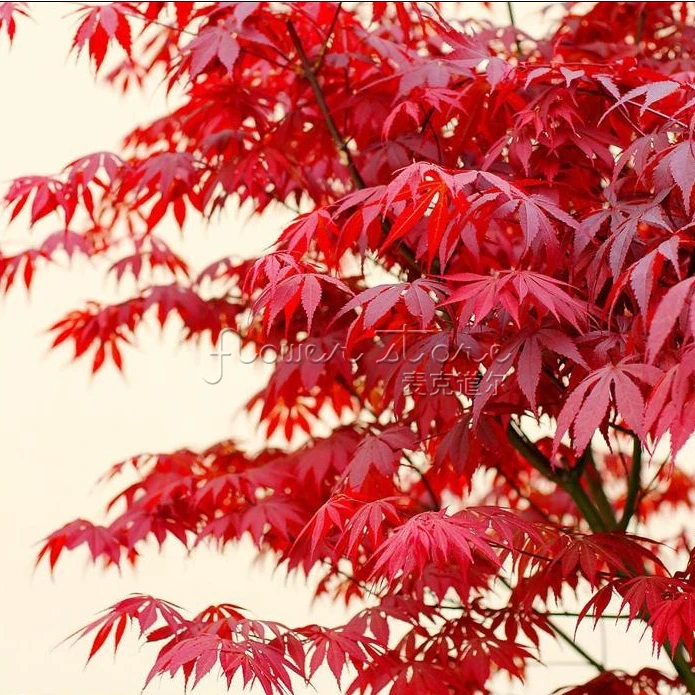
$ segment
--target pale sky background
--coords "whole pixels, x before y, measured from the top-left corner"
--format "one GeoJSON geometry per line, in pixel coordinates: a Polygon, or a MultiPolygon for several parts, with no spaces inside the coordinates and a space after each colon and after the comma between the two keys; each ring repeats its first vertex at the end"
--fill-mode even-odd
{"type": "MultiPolygon", "coordinates": [[[[138,695],[156,651],[139,647],[134,635],[125,639],[116,660],[106,650],[83,669],[89,644],[55,646],[69,633],[90,621],[97,612],[133,592],[152,594],[196,611],[212,603],[231,602],[250,608],[258,616],[291,624],[339,623],[347,613],[322,602],[310,608],[310,591],[300,583],[271,574],[271,567],[252,567],[249,547],[234,548],[222,556],[202,547],[191,559],[172,544],[161,554],[145,553],[137,569],[103,573],[88,565],[78,552],[64,558],[52,580],[45,566],[31,573],[38,540],[78,515],[96,519],[111,489],[96,488],[93,483],[113,463],[136,453],[202,447],[232,435],[253,438],[252,424],[232,424],[232,416],[262,381],[262,373],[250,366],[226,364],[226,378],[216,387],[204,382],[215,373],[206,348],[177,347],[176,330],[141,335],[139,349],[126,351],[126,379],[109,367],[91,379],[88,362],[71,364],[69,350],[49,353],[45,327],[86,299],[114,297],[114,285],[104,284],[103,271],[78,263],[68,273],[55,268],[38,273],[30,296],[20,287],[0,302],[0,435],[3,475],[0,491],[0,695],[138,695]]],[[[6,39],[0,47],[0,182],[20,175],[53,173],[78,156],[92,151],[117,149],[120,137],[133,126],[159,115],[167,108],[163,89],[124,97],[95,82],[85,60],[66,59],[75,18],[65,17],[73,8],[67,3],[30,3],[36,22],[21,21],[13,50],[8,51],[6,39]]],[[[276,236],[284,220],[279,213],[248,223],[232,212],[208,229],[192,224],[182,246],[185,257],[199,267],[228,253],[248,254],[259,251],[276,236]]],[[[501,682],[495,693],[546,693],[563,684],[580,682],[594,675],[590,667],[565,665],[553,668],[535,667],[525,690],[501,682]]],[[[649,645],[624,636],[620,629],[617,648],[612,648],[608,664],[637,670],[649,656],[649,645]]],[[[548,3],[515,3],[518,22],[532,33],[542,25],[538,9],[548,3]]],[[[9,240],[31,241],[20,223],[8,230],[0,223],[0,241],[6,249],[9,240]]],[[[147,692],[175,695],[183,693],[182,681],[157,680],[147,692]]],[[[295,693],[338,694],[330,675],[323,674],[312,691],[299,687],[295,693]]],[[[579,633],[584,645],[601,658],[601,637],[586,626],[579,633]]],[[[206,677],[197,689],[200,695],[224,694],[224,682],[206,677]]],[[[549,662],[578,663],[571,652],[553,647],[549,662]]]]}

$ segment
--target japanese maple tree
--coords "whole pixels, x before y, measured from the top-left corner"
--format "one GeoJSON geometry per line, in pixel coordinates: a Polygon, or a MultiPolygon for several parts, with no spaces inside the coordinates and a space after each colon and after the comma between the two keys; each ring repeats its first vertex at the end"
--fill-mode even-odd
{"type": "MultiPolygon", "coordinates": [[[[137,455],[110,469],[109,481],[134,468],[139,478],[116,494],[101,525],[81,518],[48,535],[38,557],[53,567],[64,552],[85,545],[93,561],[118,566],[167,541],[224,548],[245,536],[284,569],[317,577],[316,593],[353,606],[354,618],[339,628],[279,624],[269,615],[257,620],[233,603],[209,607],[193,617],[155,596],[126,597],[80,633],[91,638],[90,657],[135,627],[155,649],[148,679],[181,672],[190,684],[221,670],[228,684],[258,684],[265,694],[287,693],[327,664],[343,692],[436,695],[489,692],[498,673],[523,681],[529,663],[544,659],[545,634],[567,643],[599,673],[566,693],[695,693],[695,539],[690,526],[659,532],[665,512],[692,507],[694,480],[677,456],[695,429],[695,3],[570,3],[555,28],[543,40],[529,37],[509,24],[457,19],[453,3],[264,3],[122,2],[78,7],[73,51],[87,55],[95,71],[120,91],[166,86],[183,94],[178,108],[127,133],[121,151],[81,155],[56,176],[22,176],[4,195],[10,221],[31,227],[52,215],[60,230],[18,254],[0,254],[0,288],[31,284],[35,269],[80,254],[103,264],[105,272],[138,278],[138,293],[115,304],[91,301],[53,324],[54,345],[68,344],[97,371],[107,364],[123,369],[123,350],[145,323],[181,320],[184,340],[217,343],[224,331],[237,333],[245,350],[277,354],[271,377],[247,406],[274,445],[251,452],[228,440],[201,450],[137,455]],[[168,246],[160,230],[173,219],[190,238],[203,219],[239,203],[259,213],[280,206],[296,209],[296,217],[262,258],[224,258],[197,270],[168,246]],[[556,614],[573,613],[579,623],[622,617],[673,664],[611,672],[557,625],[556,614]]],[[[29,30],[26,3],[0,3],[0,29],[10,37],[29,30]]]]}

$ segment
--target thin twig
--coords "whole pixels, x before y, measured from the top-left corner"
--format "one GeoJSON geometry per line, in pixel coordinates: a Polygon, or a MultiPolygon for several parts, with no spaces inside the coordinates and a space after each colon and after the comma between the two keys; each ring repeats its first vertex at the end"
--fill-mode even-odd
{"type": "Polygon", "coordinates": [[[402,456],[409,462],[406,464],[401,463],[400,465],[413,470],[420,476],[421,481],[432,501],[432,504],[435,511],[439,511],[441,507],[438,499],[431,485],[424,472],[420,470],[403,451],[402,456]]]}
{"type": "MultiPolygon", "coordinates": [[[[366,189],[366,184],[353,160],[348,144],[348,140],[344,138],[337,126],[329,108],[313,67],[304,49],[299,36],[291,20],[286,21],[287,29],[300,61],[303,74],[309,83],[313,92],[319,108],[342,162],[348,170],[349,176],[356,189],[366,189]]],[[[420,272],[413,253],[407,246],[402,243],[397,246],[401,255],[410,269],[420,272]]],[[[391,224],[388,219],[382,218],[382,226],[386,234],[390,230],[391,224]]]]}
{"type": "MultiPolygon", "coordinates": [[[[595,659],[579,645],[573,640],[571,636],[553,622],[553,621],[546,617],[547,623],[559,638],[563,640],[567,644],[599,672],[603,672],[606,670],[604,665],[595,659]]],[[[511,592],[513,588],[510,583],[502,577],[499,577],[500,580],[511,592]]],[[[544,612],[533,609],[535,613],[545,616],[544,612]]]]}
{"type": "Polygon", "coordinates": [[[338,129],[327,104],[313,67],[307,56],[300,39],[291,20],[286,21],[287,29],[300,61],[304,75],[311,87],[317,102],[318,107],[323,116],[332,139],[349,173],[351,179],[356,188],[363,189],[366,185],[352,158],[349,148],[338,129]]]}
{"type": "Polygon", "coordinates": [[[333,35],[342,6],[342,2],[339,2],[327,32],[326,37],[319,52],[319,54],[313,65],[313,72],[317,73],[319,72],[328,49],[330,41],[333,35]]]}
{"type": "MultiPolygon", "coordinates": [[[[517,28],[514,12],[513,3],[511,2],[506,2],[510,25],[515,29],[517,28]]],[[[520,39],[519,39],[518,35],[515,35],[515,39],[516,47],[517,54],[521,55],[522,52],[520,39]]]]}
{"type": "Polygon", "coordinates": [[[604,665],[594,658],[572,639],[570,635],[560,628],[554,623],[548,619],[549,624],[555,633],[567,644],[597,670],[603,673],[606,669],[604,665]]]}

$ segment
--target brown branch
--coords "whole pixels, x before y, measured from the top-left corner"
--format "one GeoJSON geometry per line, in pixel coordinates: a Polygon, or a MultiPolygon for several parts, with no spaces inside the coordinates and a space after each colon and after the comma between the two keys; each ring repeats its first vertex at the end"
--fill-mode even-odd
{"type": "Polygon", "coordinates": [[[424,472],[420,470],[403,451],[402,456],[409,462],[406,464],[402,463],[400,465],[413,470],[419,475],[422,483],[431,499],[434,510],[438,511],[442,508],[431,484],[424,472]]]}
{"type": "Polygon", "coordinates": [[[339,2],[327,32],[326,37],[313,66],[313,71],[315,74],[319,72],[328,49],[330,41],[333,35],[342,6],[342,2],[339,2]]]}
{"type": "Polygon", "coordinates": [[[631,519],[638,510],[640,501],[641,483],[642,457],[642,450],[640,441],[638,435],[633,435],[633,450],[632,463],[628,480],[628,486],[623,515],[618,526],[620,530],[625,531],[627,528],[631,519]]]}
{"type": "Polygon", "coordinates": [[[512,445],[529,463],[545,477],[554,482],[569,494],[572,498],[590,527],[594,531],[603,531],[607,530],[604,520],[581,485],[578,474],[582,471],[567,471],[554,468],[551,463],[525,435],[519,427],[511,420],[507,429],[507,435],[512,445]]]}
{"type": "MultiPolygon", "coordinates": [[[[300,38],[291,20],[286,21],[287,29],[300,61],[303,75],[310,85],[320,111],[342,162],[347,169],[351,180],[356,189],[366,189],[366,184],[353,160],[348,144],[348,140],[344,138],[337,126],[329,108],[317,77],[316,71],[312,65],[305,51],[300,38]]],[[[413,270],[420,272],[413,253],[408,247],[401,243],[398,248],[406,263],[413,270]]],[[[382,218],[382,227],[387,234],[390,229],[391,224],[389,220],[382,218]]]]}
{"type": "Polygon", "coordinates": [[[584,453],[583,457],[586,461],[585,469],[587,482],[591,496],[608,529],[612,530],[616,528],[617,522],[614,510],[605,492],[600,474],[596,466],[590,445],[584,453]]]}
{"type": "Polygon", "coordinates": [[[306,54],[300,39],[291,20],[286,21],[287,29],[300,61],[304,76],[310,84],[320,110],[324,118],[327,127],[341,158],[349,173],[351,179],[356,188],[363,189],[366,185],[352,158],[349,148],[338,129],[329,109],[314,69],[306,54]]]}

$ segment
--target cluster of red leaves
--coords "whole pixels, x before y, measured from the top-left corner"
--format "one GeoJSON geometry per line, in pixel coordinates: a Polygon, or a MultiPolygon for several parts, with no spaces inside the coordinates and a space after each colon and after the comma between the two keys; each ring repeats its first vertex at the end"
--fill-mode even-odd
{"type": "MultiPolygon", "coordinates": [[[[693,222],[695,102],[692,3],[600,3],[588,9],[572,6],[549,36],[539,40],[481,21],[456,22],[431,3],[199,3],[124,2],[82,7],[73,49],[88,53],[97,71],[111,62],[106,79],[121,90],[148,85],[152,77],[186,94],[176,110],[129,133],[120,154],[100,152],[77,159],[56,176],[26,176],[13,182],[4,198],[11,220],[27,219],[30,227],[54,214],[62,227],[35,249],[0,257],[0,287],[7,291],[20,271],[28,288],[36,266],[60,253],[112,257],[109,273],[141,279],[138,295],[112,306],[93,301],[54,324],[55,343],[73,342],[76,356],[92,352],[94,371],[110,360],[122,368],[121,345],[130,341],[150,308],[162,326],[176,312],[186,339],[233,329],[251,351],[273,347],[279,357],[268,383],[249,403],[268,433],[284,435],[287,447],[251,454],[226,441],[203,451],[139,456],[113,469],[133,468],[138,479],[113,499],[107,526],[78,519],[50,535],[40,553],[53,567],[63,551],[86,545],[93,561],[135,562],[148,538],[224,546],[245,536],[290,570],[321,573],[317,594],[375,601],[342,628],[289,627],[248,619],[235,605],[211,607],[190,621],[169,604],[144,596],[121,601],[82,633],[96,632],[91,655],[134,622],[152,643],[164,641],[150,676],[182,672],[194,685],[215,667],[269,694],[291,692],[293,677],[309,680],[324,662],[348,693],[487,693],[497,673],[523,680],[527,662],[537,657],[542,633],[558,634],[549,614],[569,589],[593,592],[580,617],[600,618],[615,599],[629,619],[647,624],[656,647],[670,653],[678,678],[645,668],[634,676],[609,671],[568,693],[655,692],[665,684],[693,691],[694,572],[668,568],[657,539],[627,534],[630,521],[647,522],[665,507],[692,506],[693,481],[673,460],[695,429],[695,226],[693,222]],[[198,274],[156,234],[172,220],[188,234],[191,216],[208,217],[231,200],[260,213],[278,203],[303,210],[261,259],[220,259],[198,274]],[[672,448],[666,464],[649,475],[646,454],[668,434],[672,448]],[[528,436],[532,419],[552,425],[552,436],[528,436]],[[335,416],[342,424],[326,437],[316,433],[335,416]],[[500,584],[509,592],[500,606],[500,584]]],[[[22,3],[0,3],[0,27],[13,36],[22,3]]],[[[692,535],[684,531],[675,543],[683,558],[691,551],[692,535]]]]}

